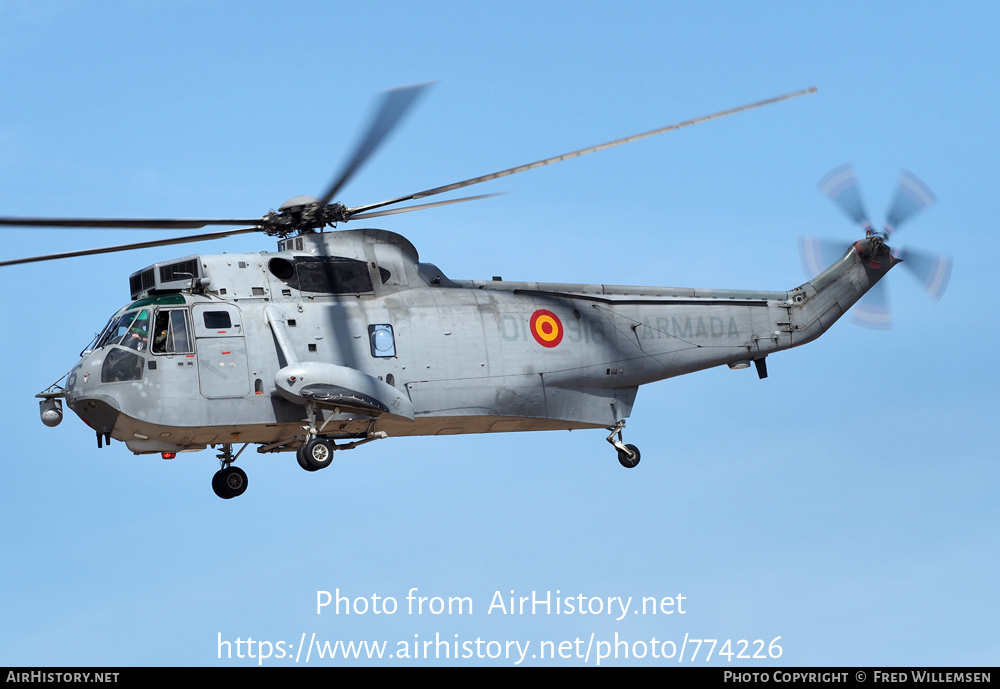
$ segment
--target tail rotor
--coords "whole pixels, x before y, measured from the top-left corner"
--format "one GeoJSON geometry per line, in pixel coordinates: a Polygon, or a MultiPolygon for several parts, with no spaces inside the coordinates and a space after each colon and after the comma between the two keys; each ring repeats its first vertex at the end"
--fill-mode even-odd
{"type": "Polygon", "coordinates": [[[911,173],[904,170],[901,174],[894,199],[887,213],[885,231],[890,234],[898,229],[904,221],[936,202],[936,198],[933,193],[921,180],[911,173]]]}
{"type": "MultiPolygon", "coordinates": [[[[895,194],[886,216],[886,222],[881,231],[874,228],[862,199],[856,173],[849,163],[834,169],[819,181],[818,186],[848,217],[864,231],[868,240],[884,244],[904,223],[936,201],[934,194],[919,178],[907,171],[902,172],[895,194]]],[[[941,299],[951,275],[952,261],[947,257],[907,249],[898,251],[892,250],[892,256],[908,269],[932,298],[941,299]]],[[[852,310],[852,320],[865,327],[883,329],[891,326],[887,292],[884,283],[878,281],[852,310]]],[[[805,236],[800,243],[800,254],[804,268],[809,275],[815,275],[838,260],[848,248],[842,243],[805,236]]]]}
{"type": "Polygon", "coordinates": [[[869,217],[862,200],[856,174],[851,164],[847,163],[836,168],[821,179],[818,183],[820,190],[826,195],[857,224],[861,226],[866,232],[872,227],[869,217]]]}

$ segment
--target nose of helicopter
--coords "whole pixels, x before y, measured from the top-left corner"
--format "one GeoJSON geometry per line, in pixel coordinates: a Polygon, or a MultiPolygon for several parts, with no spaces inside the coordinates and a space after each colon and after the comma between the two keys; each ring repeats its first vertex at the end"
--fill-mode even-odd
{"type": "Polygon", "coordinates": [[[100,435],[108,435],[114,430],[120,411],[120,406],[109,386],[103,385],[101,372],[105,355],[114,350],[99,350],[86,353],[67,377],[65,398],[67,406],[100,435]]]}
{"type": "Polygon", "coordinates": [[[111,398],[103,395],[92,395],[72,398],[68,400],[68,405],[85,423],[100,435],[110,435],[114,429],[120,412],[115,401],[111,398]]]}

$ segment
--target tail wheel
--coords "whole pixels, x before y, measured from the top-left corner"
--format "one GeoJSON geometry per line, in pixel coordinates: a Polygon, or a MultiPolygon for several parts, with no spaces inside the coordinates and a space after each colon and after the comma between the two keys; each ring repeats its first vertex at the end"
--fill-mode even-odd
{"type": "Polygon", "coordinates": [[[640,453],[637,447],[632,444],[626,444],[624,447],[629,451],[618,450],[618,459],[621,465],[627,468],[633,468],[638,465],[640,458],[640,453]],[[632,453],[632,457],[628,456],[630,451],[632,453]]]}

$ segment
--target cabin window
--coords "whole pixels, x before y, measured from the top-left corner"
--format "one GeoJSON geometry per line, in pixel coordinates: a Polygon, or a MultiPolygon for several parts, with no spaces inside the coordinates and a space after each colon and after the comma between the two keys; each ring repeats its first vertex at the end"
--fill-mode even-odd
{"type": "Polygon", "coordinates": [[[206,328],[214,330],[225,330],[232,327],[232,322],[228,311],[203,311],[204,324],[206,328]]]}
{"type": "Polygon", "coordinates": [[[187,353],[192,351],[187,320],[187,310],[173,309],[175,310],[161,310],[156,314],[152,351],[156,354],[187,353]]]}
{"type": "Polygon", "coordinates": [[[369,325],[369,334],[371,350],[372,357],[395,357],[396,353],[392,326],[387,324],[369,325]]]}

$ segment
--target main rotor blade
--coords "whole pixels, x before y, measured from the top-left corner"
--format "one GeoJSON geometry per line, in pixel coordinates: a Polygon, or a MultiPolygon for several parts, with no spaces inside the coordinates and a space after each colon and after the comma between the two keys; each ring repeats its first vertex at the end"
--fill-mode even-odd
{"type": "Polygon", "coordinates": [[[381,107],[370,125],[368,132],[343,169],[335,179],[319,202],[320,207],[327,205],[343,186],[372,154],[397,124],[401,118],[428,84],[419,84],[410,86],[395,88],[384,93],[381,107]]]}
{"type": "Polygon", "coordinates": [[[868,225],[870,221],[861,198],[857,178],[853,168],[849,162],[836,168],[821,179],[818,184],[820,190],[858,224],[864,227],[868,225]]]}
{"type": "Polygon", "coordinates": [[[260,223],[260,219],[102,219],[80,218],[45,218],[23,217],[1,217],[0,226],[43,227],[71,227],[116,229],[121,228],[148,229],[196,229],[211,225],[254,225],[260,223]]]}
{"type": "Polygon", "coordinates": [[[891,230],[896,230],[907,219],[935,202],[936,198],[932,191],[918,178],[905,170],[901,174],[895,197],[888,213],[886,222],[891,230]]]}
{"type": "Polygon", "coordinates": [[[394,209],[364,213],[352,216],[351,219],[364,219],[404,213],[465,202],[489,198],[505,194],[500,192],[449,200],[417,205],[398,209],[394,209]]]}
{"type": "Polygon", "coordinates": [[[741,112],[816,92],[816,86],[806,89],[700,117],[598,145],[474,178],[377,203],[356,207],[349,210],[353,213],[361,213],[381,207],[443,193],[540,167],[649,137],[741,112]]]}
{"type": "Polygon", "coordinates": [[[231,230],[213,233],[151,241],[61,253],[4,261],[0,262],[0,267],[68,258],[149,248],[204,241],[260,231],[256,226],[242,229],[231,230]]]}

